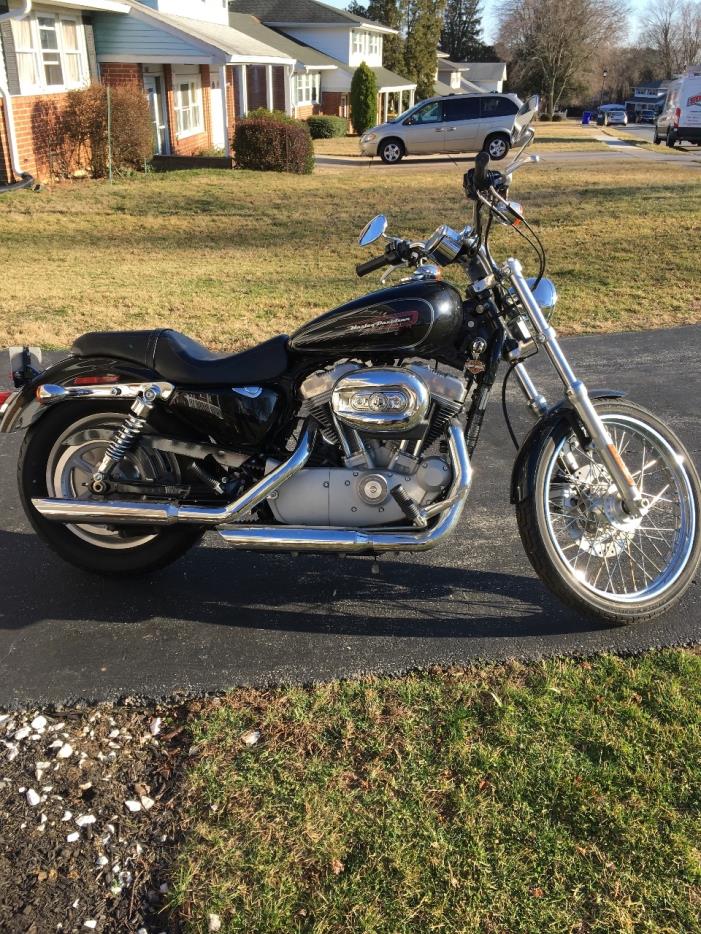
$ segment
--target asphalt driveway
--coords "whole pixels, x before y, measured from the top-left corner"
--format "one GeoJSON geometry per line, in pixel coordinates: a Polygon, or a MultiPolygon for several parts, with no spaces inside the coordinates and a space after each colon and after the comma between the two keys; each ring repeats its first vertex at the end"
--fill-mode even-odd
{"type": "MultiPolygon", "coordinates": [[[[370,575],[370,560],[235,553],[212,534],[182,561],[157,575],[120,584],[90,577],[60,562],[31,534],[19,504],[14,482],[19,436],[0,437],[0,706],[115,698],[130,694],[156,698],[183,692],[214,691],[237,685],[314,681],[369,672],[395,673],[438,664],[468,664],[480,659],[533,658],[557,654],[590,654],[608,650],[624,653],[696,641],[701,631],[701,594],[698,580],[674,613],[653,622],[616,630],[570,612],[551,597],[534,575],[523,552],[508,498],[508,479],[513,456],[496,399],[491,403],[481,445],[475,459],[475,480],[470,505],[456,537],[429,554],[381,559],[379,576],[370,575]]],[[[699,417],[701,326],[670,330],[573,338],[564,342],[574,364],[590,385],[620,388],[668,419],[700,462],[701,421],[699,417]]],[[[531,368],[555,399],[558,387],[542,359],[531,368]]]]}

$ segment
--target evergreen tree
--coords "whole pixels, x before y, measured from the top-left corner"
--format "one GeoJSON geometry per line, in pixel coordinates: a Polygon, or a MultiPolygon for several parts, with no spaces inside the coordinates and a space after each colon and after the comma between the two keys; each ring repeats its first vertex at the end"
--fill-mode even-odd
{"type": "Polygon", "coordinates": [[[400,32],[402,21],[402,14],[400,8],[400,0],[370,0],[366,11],[363,15],[369,19],[397,30],[398,35],[383,35],[383,65],[390,70],[399,74],[403,74],[404,52],[404,40],[400,32]]]}
{"type": "Polygon", "coordinates": [[[417,83],[416,99],[420,100],[433,96],[437,67],[437,51],[441,33],[445,4],[445,0],[406,0],[406,38],[404,52],[404,68],[402,73],[417,83]]]}
{"type": "Polygon", "coordinates": [[[453,61],[480,61],[486,48],[480,39],[481,27],[481,17],[480,0],[447,0],[445,10],[443,27],[441,37],[441,47],[453,61]]]}
{"type": "Polygon", "coordinates": [[[350,0],[350,2],[346,8],[346,11],[352,14],[363,17],[368,17],[367,11],[365,6],[357,0],[350,0]]]}
{"type": "Polygon", "coordinates": [[[377,123],[377,108],[378,88],[374,71],[363,61],[355,71],[352,79],[350,92],[351,118],[354,129],[357,134],[361,135],[377,123]]]}

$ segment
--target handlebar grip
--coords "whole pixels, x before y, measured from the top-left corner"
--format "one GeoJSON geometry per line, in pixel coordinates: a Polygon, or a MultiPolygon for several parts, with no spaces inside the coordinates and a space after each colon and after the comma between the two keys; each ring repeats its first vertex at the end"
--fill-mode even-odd
{"type": "Polygon", "coordinates": [[[393,263],[396,258],[396,254],[388,254],[386,253],[356,265],[356,274],[360,277],[364,276],[374,271],[382,268],[393,263]]]}
{"type": "Polygon", "coordinates": [[[480,151],[475,158],[474,179],[474,185],[476,189],[481,191],[489,188],[491,183],[489,174],[490,158],[489,154],[485,151],[480,151]]]}

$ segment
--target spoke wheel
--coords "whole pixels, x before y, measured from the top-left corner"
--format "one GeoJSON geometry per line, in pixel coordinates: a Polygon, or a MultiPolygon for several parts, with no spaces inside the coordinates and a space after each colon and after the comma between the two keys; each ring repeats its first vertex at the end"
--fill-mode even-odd
{"type": "Polygon", "coordinates": [[[596,450],[584,447],[573,429],[562,430],[544,446],[529,507],[519,506],[521,534],[535,568],[559,595],[580,608],[618,621],[655,616],[677,599],[690,583],[699,558],[699,480],[687,453],[672,432],[646,411],[626,402],[596,406],[644,497],[642,514],[633,518],[626,512],[617,489],[596,450]]]}

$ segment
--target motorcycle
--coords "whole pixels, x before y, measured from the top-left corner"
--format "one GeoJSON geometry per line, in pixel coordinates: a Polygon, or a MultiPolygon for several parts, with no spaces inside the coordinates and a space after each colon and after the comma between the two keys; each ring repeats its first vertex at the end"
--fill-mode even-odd
{"type": "Polygon", "coordinates": [[[355,267],[359,277],[383,268],[381,288],[321,315],[294,332],[233,355],[217,355],[172,329],[85,334],[77,339],[68,358],[41,372],[26,349],[15,370],[16,390],[3,402],[1,432],[27,429],[19,459],[19,488],[24,509],[37,534],[66,561],[95,573],[126,576],[163,567],[185,553],[211,528],[234,548],[274,552],[310,552],[369,556],[430,550],[456,532],[472,483],[472,460],[499,367],[507,364],[502,400],[509,430],[505,383],[513,375],[536,421],[514,458],[510,492],[524,548],[537,574],[559,598],[577,610],[618,624],[651,618],[669,609],[689,587],[700,561],[699,477],[681,441],[659,418],[612,390],[588,390],[568,360],[549,321],[558,296],[545,271],[545,251],[519,204],[508,198],[514,173],[539,159],[526,155],[537,98],[523,106],[515,130],[516,159],[503,171],[491,170],[488,153],[480,153],[462,181],[473,210],[472,222],[459,231],[442,224],[423,242],[388,235],[384,216],[373,217],[359,237],[361,246],[383,241],[382,253],[355,267]],[[490,250],[490,233],[498,226],[509,228],[536,250],[539,274],[527,279],[517,258],[497,261],[490,250]],[[545,352],[565,388],[562,399],[550,405],[535,385],[524,362],[536,352],[545,352]],[[462,270],[468,280],[464,294],[442,277],[447,266],[462,270]],[[398,283],[386,284],[394,271],[406,273],[398,283]]]}

